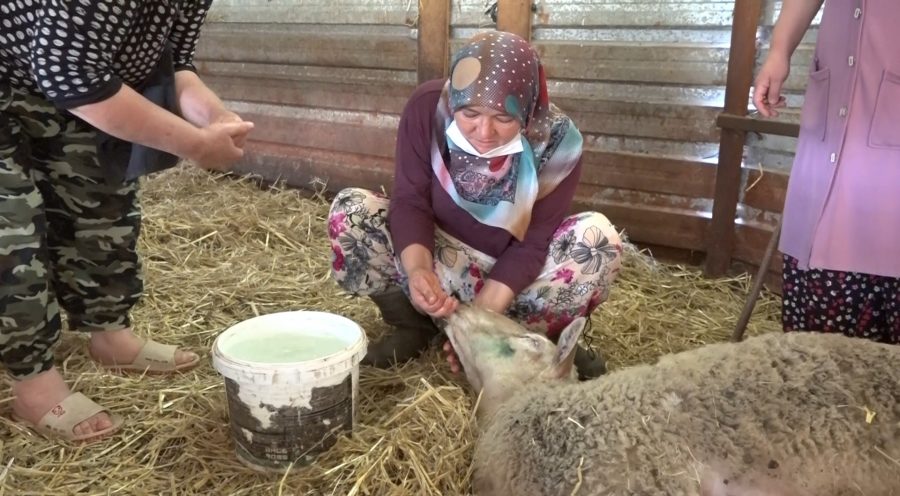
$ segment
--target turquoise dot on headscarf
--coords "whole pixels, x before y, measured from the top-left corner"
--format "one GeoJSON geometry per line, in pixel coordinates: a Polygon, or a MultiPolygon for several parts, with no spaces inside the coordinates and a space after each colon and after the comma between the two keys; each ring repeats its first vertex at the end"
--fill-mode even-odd
{"type": "Polygon", "coordinates": [[[521,121],[523,117],[521,114],[521,108],[518,100],[515,96],[510,94],[506,96],[504,104],[505,109],[506,113],[519,119],[521,121]]]}

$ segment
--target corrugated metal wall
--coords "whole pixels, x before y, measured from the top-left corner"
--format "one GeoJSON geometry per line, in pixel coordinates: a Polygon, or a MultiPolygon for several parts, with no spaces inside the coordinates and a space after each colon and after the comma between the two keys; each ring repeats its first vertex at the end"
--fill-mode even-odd
{"type": "Polygon", "coordinates": [[[199,68],[205,79],[235,111],[256,124],[244,170],[262,173],[268,179],[283,179],[293,185],[308,187],[314,181],[326,181],[331,189],[353,184],[375,186],[389,183],[399,113],[416,83],[416,41],[411,35],[417,12],[416,2],[389,0],[216,0],[198,50],[199,68]]]}
{"type": "MultiPolygon", "coordinates": [[[[733,1],[669,0],[644,1],[602,0],[537,0],[533,22],[533,40],[546,64],[552,100],[574,118],[586,137],[585,170],[578,200],[581,208],[593,208],[604,212],[636,242],[702,251],[714,182],[714,162],[719,140],[715,119],[723,101],[733,1]]],[[[462,39],[474,33],[477,17],[461,15],[453,17],[453,37],[462,39]]],[[[461,2],[465,5],[478,5],[484,2],[461,2]]]]}
{"type": "MultiPolygon", "coordinates": [[[[719,133],[714,121],[723,104],[734,1],[678,0],[535,0],[532,37],[547,67],[552,99],[574,118],[586,136],[585,169],[577,207],[601,209],[636,242],[703,251],[712,202],[719,133]]],[[[205,78],[237,111],[257,122],[245,169],[303,186],[320,179],[334,189],[353,184],[389,189],[398,115],[416,83],[416,23],[418,3],[410,0],[216,0],[197,55],[205,78]]],[[[451,11],[451,52],[479,29],[495,27],[485,11],[491,2],[484,0],[453,0],[451,11]]],[[[794,140],[774,137],[754,139],[748,150],[748,166],[762,162],[766,171],[788,168],[794,140]]],[[[749,222],[757,222],[758,209],[778,210],[779,180],[769,172],[747,195],[740,215],[749,222]]],[[[791,103],[798,105],[811,50],[804,46],[797,55],[790,83],[791,103]]],[[[755,259],[767,240],[763,230],[750,237],[749,259],[755,259]]],[[[779,6],[772,2],[765,11],[769,26],[779,6]]]]}

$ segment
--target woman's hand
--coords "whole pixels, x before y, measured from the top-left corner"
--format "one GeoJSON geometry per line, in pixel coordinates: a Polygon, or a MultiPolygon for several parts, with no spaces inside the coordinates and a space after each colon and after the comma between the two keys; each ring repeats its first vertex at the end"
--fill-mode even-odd
{"type": "MultiPolygon", "coordinates": [[[[219,123],[238,123],[245,122],[239,115],[231,111],[225,110],[212,120],[212,124],[219,123]]],[[[232,140],[235,146],[239,148],[243,148],[246,142],[246,139],[251,129],[248,129],[245,133],[233,136],[232,135],[232,140]]]]}
{"type": "Polygon", "coordinates": [[[778,52],[770,52],[770,53],[760,70],[754,83],[753,102],[760,114],[766,117],[777,117],[778,113],[776,109],[786,107],[785,99],[781,92],[784,83],[789,75],[790,67],[790,58],[778,52]]]}
{"type": "Polygon", "coordinates": [[[244,139],[253,127],[253,122],[236,122],[212,123],[207,127],[200,130],[200,139],[198,144],[187,158],[203,169],[209,169],[222,171],[228,169],[235,162],[243,157],[243,150],[234,141],[244,139]]]}
{"type": "Polygon", "coordinates": [[[462,369],[458,356],[455,351],[451,343],[448,339],[443,345],[443,349],[446,354],[446,360],[451,368],[451,373],[455,375],[460,373],[462,369]]]}
{"type": "Polygon", "coordinates": [[[444,292],[434,271],[427,268],[418,268],[408,274],[409,289],[412,303],[417,308],[434,318],[444,318],[453,313],[458,308],[458,301],[444,292]]]}
{"type": "Polygon", "coordinates": [[[473,303],[477,306],[501,314],[505,313],[515,297],[514,291],[505,284],[492,279],[486,279],[484,285],[475,297],[473,303]]]}
{"type": "Polygon", "coordinates": [[[790,72],[790,59],[816,14],[823,4],[823,0],[794,0],[789,2],[784,2],[778,19],[773,29],[768,56],[760,70],[754,84],[753,101],[760,114],[766,117],[779,116],[776,109],[786,107],[785,100],[780,91],[790,72]]]}

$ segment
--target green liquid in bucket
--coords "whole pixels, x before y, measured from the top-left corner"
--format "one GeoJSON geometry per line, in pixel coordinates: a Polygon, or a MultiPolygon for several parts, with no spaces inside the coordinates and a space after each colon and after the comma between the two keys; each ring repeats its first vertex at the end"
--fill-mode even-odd
{"type": "Polygon", "coordinates": [[[229,346],[227,353],[236,359],[261,363],[291,363],[312,360],[336,353],[347,347],[347,343],[340,339],[325,335],[306,335],[297,333],[269,331],[258,339],[248,340],[229,346]]]}

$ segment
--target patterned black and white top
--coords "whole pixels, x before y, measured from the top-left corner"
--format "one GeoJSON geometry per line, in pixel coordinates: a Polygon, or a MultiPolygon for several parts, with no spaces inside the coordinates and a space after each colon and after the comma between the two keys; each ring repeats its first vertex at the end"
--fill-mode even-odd
{"type": "Polygon", "coordinates": [[[167,42],[172,44],[175,70],[193,70],[192,60],[201,28],[212,0],[0,0],[0,82],[6,81],[14,88],[42,95],[61,108],[70,108],[103,100],[118,92],[123,83],[136,88],[155,70],[167,42]]]}

